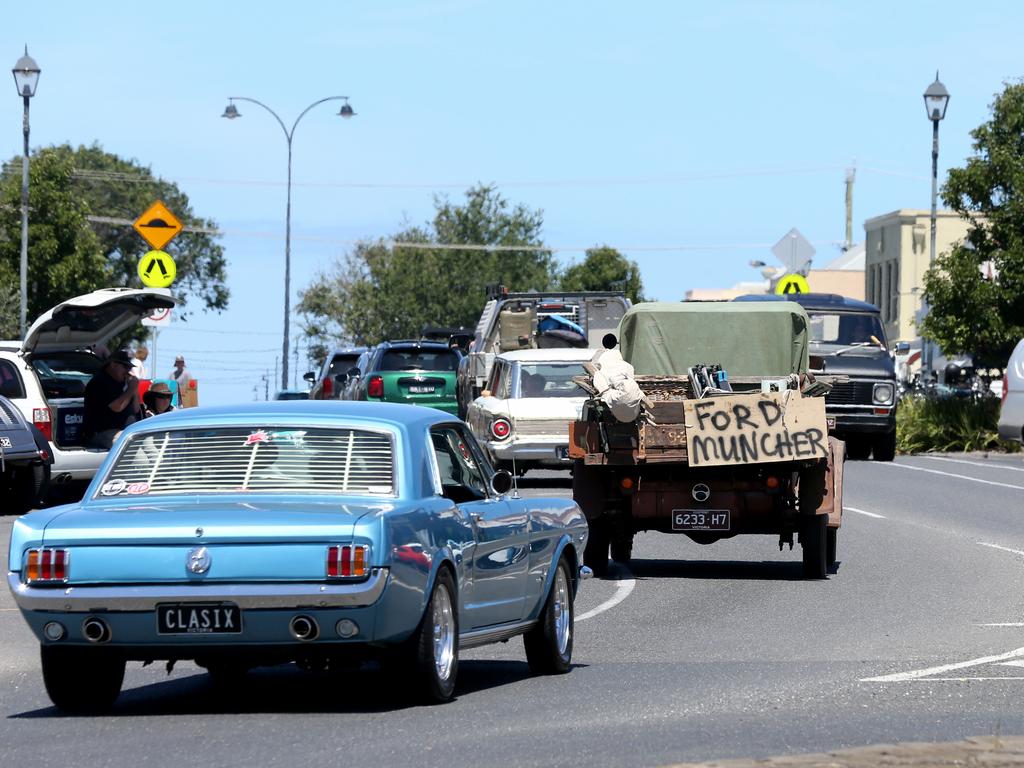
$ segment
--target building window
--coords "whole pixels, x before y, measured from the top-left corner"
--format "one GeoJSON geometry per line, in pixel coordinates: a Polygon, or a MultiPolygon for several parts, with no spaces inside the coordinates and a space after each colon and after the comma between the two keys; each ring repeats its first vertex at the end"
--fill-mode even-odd
{"type": "Polygon", "coordinates": [[[899,311],[899,267],[898,262],[894,261],[891,266],[892,272],[891,280],[890,309],[890,321],[895,323],[898,319],[899,311]]]}

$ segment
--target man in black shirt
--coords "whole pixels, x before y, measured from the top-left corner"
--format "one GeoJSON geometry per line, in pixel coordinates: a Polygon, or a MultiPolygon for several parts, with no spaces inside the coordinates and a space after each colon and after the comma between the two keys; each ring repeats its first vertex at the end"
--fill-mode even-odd
{"type": "Polygon", "coordinates": [[[127,426],[135,421],[140,410],[138,396],[138,379],[131,375],[132,363],[131,356],[124,350],[118,350],[110,355],[102,369],[94,375],[86,387],[84,405],[83,436],[88,447],[109,449],[116,435],[127,426]]]}

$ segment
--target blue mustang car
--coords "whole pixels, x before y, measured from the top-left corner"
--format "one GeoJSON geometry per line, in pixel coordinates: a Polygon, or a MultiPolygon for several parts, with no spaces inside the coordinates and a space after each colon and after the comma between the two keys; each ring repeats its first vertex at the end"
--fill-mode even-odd
{"type": "Polygon", "coordinates": [[[50,699],[63,710],[93,711],[111,707],[121,690],[126,661],[194,660],[218,680],[234,680],[254,666],[291,662],[322,668],[372,656],[398,668],[426,701],[446,701],[454,694],[460,650],[523,635],[529,668],[537,673],[561,673],[569,670],[573,645],[573,607],[588,530],[580,509],[570,499],[518,497],[507,472],[494,472],[465,424],[439,411],[412,406],[370,403],[283,401],[243,406],[179,410],[139,422],[124,431],[80,503],[29,513],[12,526],[8,581],[17,604],[40,641],[43,677],[50,699]]]}

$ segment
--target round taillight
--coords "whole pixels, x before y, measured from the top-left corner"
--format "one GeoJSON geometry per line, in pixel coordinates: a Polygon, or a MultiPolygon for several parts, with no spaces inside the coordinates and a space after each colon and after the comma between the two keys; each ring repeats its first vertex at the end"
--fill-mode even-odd
{"type": "Polygon", "coordinates": [[[780,486],[780,482],[778,478],[774,476],[768,476],[765,481],[767,488],[772,490],[776,489],[780,486]]]}
{"type": "Polygon", "coordinates": [[[509,437],[511,430],[511,424],[507,419],[500,417],[493,420],[490,425],[490,431],[492,436],[498,440],[503,440],[509,437]]]}

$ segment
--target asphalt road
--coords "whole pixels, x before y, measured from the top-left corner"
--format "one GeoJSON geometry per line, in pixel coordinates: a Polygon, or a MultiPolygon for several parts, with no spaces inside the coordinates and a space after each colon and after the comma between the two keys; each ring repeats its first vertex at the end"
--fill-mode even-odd
{"type": "MultiPolygon", "coordinates": [[[[36,646],[5,589],[0,596],[0,766],[49,765],[254,766],[332,765],[621,766],[824,751],[879,742],[956,739],[985,733],[1024,734],[1024,601],[1021,586],[1024,557],[1024,460],[1019,456],[900,457],[894,464],[847,463],[844,524],[839,537],[840,568],[826,582],[802,582],[799,550],[781,552],[770,537],[746,537],[702,547],[682,537],[653,534],[638,536],[630,569],[614,569],[611,580],[585,582],[577,603],[575,667],[567,676],[530,678],[519,640],[464,653],[457,699],[444,707],[397,706],[395,694],[377,673],[314,674],[287,667],[256,671],[235,695],[218,695],[199,668],[130,665],[123,693],[113,713],[104,717],[65,717],[49,706],[39,672],[36,646]]],[[[551,473],[526,478],[523,493],[568,495],[565,479],[551,473]]],[[[5,553],[12,518],[0,518],[5,553]]]]}

